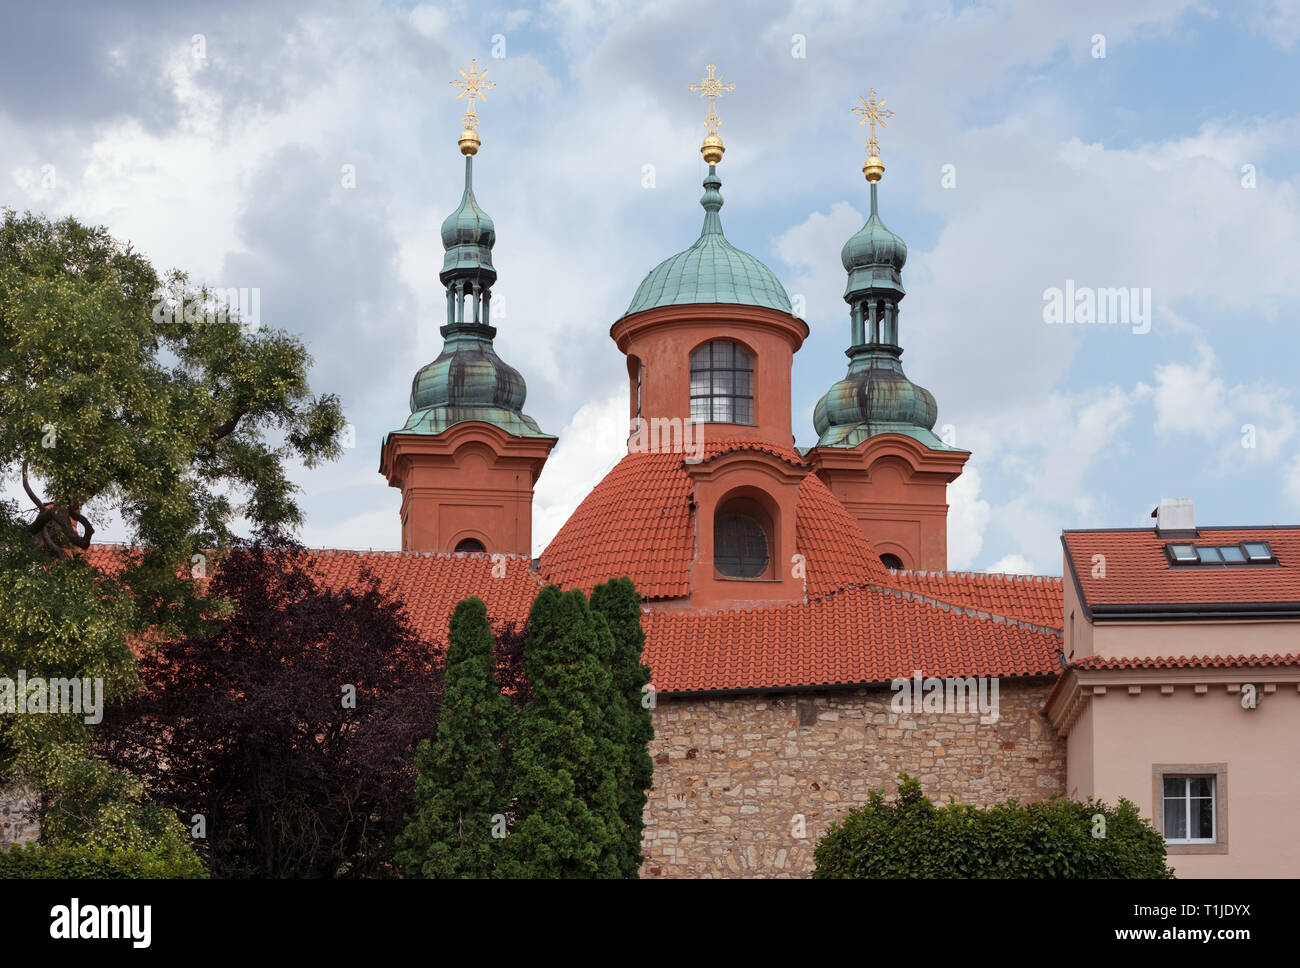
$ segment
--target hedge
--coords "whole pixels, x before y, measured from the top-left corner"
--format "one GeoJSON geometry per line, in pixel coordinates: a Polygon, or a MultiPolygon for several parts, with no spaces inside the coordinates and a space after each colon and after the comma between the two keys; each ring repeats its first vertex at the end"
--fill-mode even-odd
{"type": "Polygon", "coordinates": [[[1010,878],[1171,878],[1174,872],[1167,866],[1164,840],[1132,803],[1122,798],[1116,808],[1091,799],[1084,803],[1058,796],[1046,801],[1021,806],[1015,799],[986,808],[954,803],[937,808],[923,793],[919,781],[900,773],[898,797],[888,804],[882,791],[872,791],[868,804],[833,824],[815,848],[815,878],[944,878],[967,879],[1010,878]]]}
{"type": "Polygon", "coordinates": [[[206,878],[208,874],[201,859],[193,852],[166,852],[131,849],[112,849],[74,845],[19,844],[0,850],[0,879],[143,879],[206,878]]]}

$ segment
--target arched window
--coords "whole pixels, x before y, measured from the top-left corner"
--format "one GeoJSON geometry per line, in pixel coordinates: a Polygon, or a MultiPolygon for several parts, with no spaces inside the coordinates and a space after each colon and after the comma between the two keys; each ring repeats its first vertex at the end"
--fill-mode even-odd
{"type": "Polygon", "coordinates": [[[460,553],[483,553],[486,551],[485,547],[479,540],[472,538],[465,538],[458,543],[455,548],[455,552],[460,553]]]}
{"type": "Polygon", "coordinates": [[[757,517],[741,511],[728,511],[719,514],[715,519],[714,540],[714,554],[715,568],[722,576],[730,578],[761,578],[766,576],[769,570],[770,557],[768,536],[763,525],[757,517]]]}
{"type": "Polygon", "coordinates": [[[717,423],[753,424],[753,358],[751,353],[743,347],[731,341],[717,340],[699,346],[690,354],[690,413],[692,420],[717,423]]]}
{"type": "Polygon", "coordinates": [[[887,553],[880,556],[881,563],[887,568],[891,569],[900,570],[903,568],[902,561],[897,555],[887,553]]]}

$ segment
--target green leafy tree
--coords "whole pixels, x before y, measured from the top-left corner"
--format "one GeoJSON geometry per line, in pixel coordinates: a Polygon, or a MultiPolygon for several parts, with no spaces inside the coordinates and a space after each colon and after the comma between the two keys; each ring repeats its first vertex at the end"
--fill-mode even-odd
{"type": "Polygon", "coordinates": [[[642,661],[645,637],[640,621],[640,598],[631,579],[619,578],[595,587],[591,599],[591,609],[604,616],[613,635],[612,680],[614,694],[620,698],[620,784],[619,809],[624,835],[620,858],[623,877],[637,877],[642,860],[643,822],[647,793],[653,782],[653,763],[648,747],[653,737],[653,723],[649,707],[653,696],[647,689],[651,681],[651,670],[642,661]]]}
{"type": "Polygon", "coordinates": [[[496,671],[495,641],[484,603],[476,597],[460,602],[452,615],[445,673],[445,706],[434,741],[422,740],[416,754],[415,812],[399,841],[398,861],[409,875],[436,878],[484,878],[492,876],[502,848],[494,816],[505,817],[509,803],[506,789],[507,755],[503,745],[517,711],[502,694],[496,671]]]}
{"type": "MultiPolygon", "coordinates": [[[[298,339],[229,310],[219,293],[191,286],[182,272],[160,279],[148,260],[98,227],[5,210],[0,225],[0,477],[19,484],[29,506],[0,501],[0,676],[102,677],[108,702],[132,694],[139,684],[132,647],[193,633],[206,622],[200,580],[229,543],[231,522],[240,515],[268,534],[282,533],[302,521],[284,465],[292,459],[310,466],[337,455],[343,420],[338,398],[312,395],[306,379],[311,359],[298,339]],[[116,513],[137,548],[101,571],[79,553],[90,547],[97,525],[116,513]]],[[[78,714],[28,716],[0,714],[0,784],[17,782],[40,791],[45,814],[75,811],[74,779],[95,773],[73,765],[89,746],[89,728],[78,714]]]]}
{"type": "Polygon", "coordinates": [[[614,727],[608,721],[612,683],[613,636],[603,616],[594,615],[582,591],[563,592],[550,585],[539,594],[530,613],[525,651],[525,670],[533,695],[522,713],[512,745],[512,792],[516,821],[506,842],[507,853],[501,872],[513,877],[618,877],[621,873],[619,857],[624,841],[620,815],[614,727]]]}

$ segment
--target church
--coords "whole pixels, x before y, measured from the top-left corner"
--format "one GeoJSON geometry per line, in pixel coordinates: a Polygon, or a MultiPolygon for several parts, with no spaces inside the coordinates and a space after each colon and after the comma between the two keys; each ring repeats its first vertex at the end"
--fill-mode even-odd
{"type": "Polygon", "coordinates": [[[379,473],[401,493],[401,552],[313,551],[322,579],[344,585],[369,570],[400,600],[425,639],[443,642],[454,605],[470,595],[484,600],[493,623],[524,622],[536,593],[548,583],[588,592],[606,579],[629,576],[641,594],[646,663],[652,671],[655,775],[645,814],[644,877],[806,877],[813,871],[815,845],[832,822],[908,772],[931,799],[983,805],[1065,796],[1133,801],[1165,837],[1169,862],[1180,877],[1300,876],[1300,843],[1292,833],[1292,806],[1300,797],[1295,738],[1300,731],[1300,527],[1198,526],[1190,500],[1161,500],[1152,527],[1062,532],[1063,578],[947,571],[947,490],[971,455],[936,436],[937,400],[903,371],[906,243],[889,228],[877,129],[890,114],[872,91],[855,109],[872,128],[863,171],[870,217],[843,245],[846,371],[815,406],[816,445],[797,449],[792,421],[791,364],[810,332],[774,272],[726,236],[716,100],[730,89],[711,64],[695,90],[709,101],[700,214],[682,206],[682,251],[651,267],[608,333],[627,361],[628,453],[589,492],[538,557],[532,557],[532,500],[556,438],[526,414],[526,378],[496,353],[492,309],[496,226],[476,197],[472,166],[481,145],[474,99],[489,86],[475,63],[456,83],[469,102],[458,144],[465,166],[460,202],[441,225],[445,311],[442,352],[413,375],[409,415],[381,443],[379,473]]]}
{"type": "Polygon", "coordinates": [[[644,877],[807,876],[817,840],[832,821],[907,771],[934,800],[988,804],[1014,796],[1024,802],[1060,795],[1134,800],[1164,834],[1180,876],[1300,875],[1300,850],[1282,826],[1300,772],[1270,770],[1269,753],[1291,748],[1300,711],[1300,529],[1196,529],[1190,502],[1162,502],[1156,529],[1063,533],[1064,578],[947,572],[946,490],[970,455],[936,437],[937,401],[902,369],[905,242],[884,224],[877,125],[890,115],[873,91],[855,109],[872,128],[864,168],[871,215],[842,248],[848,367],[814,408],[815,446],[793,446],[791,362],[810,332],[772,270],[726,237],[716,99],[730,90],[711,64],[695,90],[709,101],[700,230],[694,242],[650,270],[608,333],[627,360],[629,452],[594,486],[536,560],[530,558],[532,491],[556,440],[525,413],[525,377],[495,353],[491,311],[495,225],[474,196],[473,160],[481,144],[474,104],[484,72],[475,65],[456,83],[470,99],[459,144],[466,166],[461,203],[442,225],[446,311],[441,354],[414,375],[409,418],[382,443],[380,472],[401,494],[401,554],[361,556],[398,585],[423,627],[437,635],[458,598],[478,594],[495,621],[522,621],[532,597],[546,582],[589,591],[605,579],[628,575],[640,592],[655,699],[654,786],[647,806],[644,877]],[[896,702],[900,682],[967,685],[993,681],[996,712],[959,702],[957,709],[896,702]],[[1229,771],[1232,775],[1232,842],[1227,837],[1229,771]]]}

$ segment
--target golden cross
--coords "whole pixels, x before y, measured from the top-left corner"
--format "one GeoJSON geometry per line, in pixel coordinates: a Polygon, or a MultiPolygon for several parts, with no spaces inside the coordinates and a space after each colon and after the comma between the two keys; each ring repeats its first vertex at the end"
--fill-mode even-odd
{"type": "Polygon", "coordinates": [[[453,80],[449,82],[451,86],[462,88],[456,99],[468,97],[468,105],[466,114],[463,122],[466,128],[475,129],[479,124],[475,109],[475,98],[481,98],[486,100],[485,91],[495,89],[496,83],[483,80],[489,69],[477,70],[477,59],[472,59],[468,74],[464,69],[458,70],[463,80],[453,80]]]}
{"type": "Polygon", "coordinates": [[[867,145],[867,149],[870,155],[879,156],[880,147],[876,137],[875,127],[877,123],[883,128],[887,127],[885,119],[893,117],[895,112],[891,110],[883,110],[886,102],[883,98],[876,103],[876,93],[873,87],[869,93],[870,100],[860,97],[861,106],[852,107],[853,112],[864,116],[860,124],[871,124],[870,137],[867,145]]]}
{"type": "Polygon", "coordinates": [[[721,78],[715,76],[716,64],[710,62],[706,67],[706,76],[700,79],[700,83],[688,85],[688,89],[693,92],[699,93],[701,97],[707,98],[709,111],[703,121],[709,135],[716,135],[717,129],[721,122],[715,110],[716,99],[724,96],[735,89],[735,84],[730,82],[723,82],[721,78]]]}

